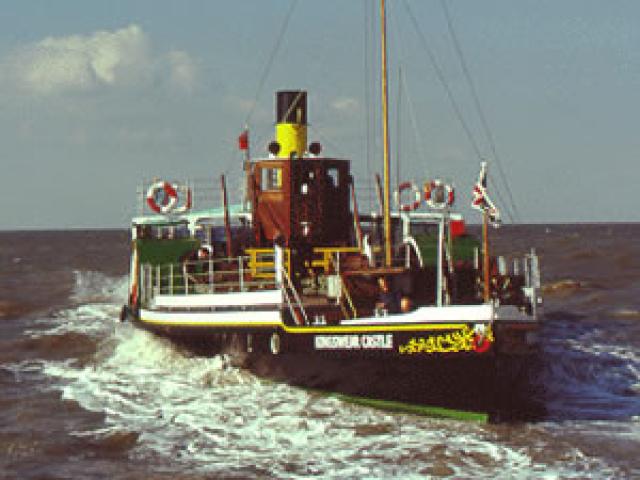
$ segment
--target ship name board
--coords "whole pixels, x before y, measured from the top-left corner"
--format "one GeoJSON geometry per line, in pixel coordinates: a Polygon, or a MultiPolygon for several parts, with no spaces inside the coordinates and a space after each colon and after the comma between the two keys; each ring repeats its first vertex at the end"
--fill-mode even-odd
{"type": "Polygon", "coordinates": [[[393,349],[393,334],[364,334],[362,335],[316,335],[314,338],[314,348],[317,350],[361,350],[374,349],[389,350],[393,349]]]}

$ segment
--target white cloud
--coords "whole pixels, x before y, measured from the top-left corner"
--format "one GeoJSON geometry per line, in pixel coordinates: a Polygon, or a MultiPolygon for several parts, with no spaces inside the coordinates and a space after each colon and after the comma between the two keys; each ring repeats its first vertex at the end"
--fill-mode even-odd
{"type": "Polygon", "coordinates": [[[176,88],[190,90],[195,86],[197,74],[195,63],[186,52],[174,51],[162,54],[154,54],[147,34],[137,25],[133,24],[125,28],[113,31],[98,31],[86,36],[76,35],[61,37],[49,37],[33,44],[27,45],[13,52],[4,62],[4,81],[10,80],[23,91],[44,95],[61,92],[88,91],[100,88],[151,85],[157,78],[176,88]]]}
{"type": "Polygon", "coordinates": [[[353,111],[358,108],[359,104],[357,100],[351,97],[339,97],[331,102],[331,107],[336,110],[341,112],[346,111],[353,111]]]}
{"type": "Polygon", "coordinates": [[[167,54],[170,83],[177,88],[187,91],[191,91],[196,86],[197,70],[194,60],[185,52],[181,51],[172,51],[167,54]]]}

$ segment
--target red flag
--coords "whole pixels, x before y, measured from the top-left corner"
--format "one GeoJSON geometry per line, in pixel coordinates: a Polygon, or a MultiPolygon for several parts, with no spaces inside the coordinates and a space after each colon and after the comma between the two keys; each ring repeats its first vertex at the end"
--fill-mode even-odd
{"type": "Polygon", "coordinates": [[[248,150],[249,146],[249,134],[248,130],[244,130],[240,135],[238,139],[238,145],[240,150],[248,150]]]}
{"type": "Polygon", "coordinates": [[[464,220],[451,220],[450,223],[450,230],[452,238],[454,238],[465,235],[466,233],[465,223],[464,220]]]}

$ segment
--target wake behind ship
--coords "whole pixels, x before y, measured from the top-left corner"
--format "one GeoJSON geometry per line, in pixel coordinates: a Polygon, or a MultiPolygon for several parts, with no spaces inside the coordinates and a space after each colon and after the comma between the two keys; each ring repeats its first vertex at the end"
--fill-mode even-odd
{"type": "Polygon", "coordinates": [[[307,94],[303,91],[280,91],[276,98],[276,136],[264,158],[248,158],[248,131],[240,137],[240,146],[246,153],[241,201],[232,204],[224,176],[218,188],[202,188],[198,183],[155,180],[142,186],[142,214],[133,219],[129,300],[122,317],[206,356],[232,351],[243,365],[262,375],[311,388],[346,393],[350,395],[496,413],[508,410],[514,395],[527,391],[528,369],[536,363],[539,296],[538,259],[533,251],[516,260],[489,255],[487,228],[491,205],[486,202],[484,168],[476,186],[478,199],[483,202],[485,225],[482,243],[466,233],[463,218],[454,212],[454,187],[438,179],[426,179],[422,185],[405,181],[396,188],[393,212],[379,184],[371,193],[379,206],[371,211],[359,211],[363,193],[356,191],[349,160],[323,156],[320,143],[307,141],[307,94]]]}

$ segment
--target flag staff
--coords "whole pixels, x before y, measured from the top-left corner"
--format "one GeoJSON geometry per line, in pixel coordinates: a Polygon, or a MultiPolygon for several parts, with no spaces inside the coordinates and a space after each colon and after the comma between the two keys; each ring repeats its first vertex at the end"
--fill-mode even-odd
{"type": "Polygon", "coordinates": [[[490,263],[489,250],[488,233],[489,213],[486,208],[483,212],[483,226],[482,230],[483,246],[483,268],[484,282],[483,298],[485,303],[488,303],[490,299],[490,263]]]}
{"type": "Polygon", "coordinates": [[[498,210],[489,197],[487,191],[487,164],[483,160],[478,178],[473,190],[473,195],[472,208],[482,211],[482,216],[483,220],[482,225],[483,261],[483,300],[488,303],[490,299],[490,260],[489,249],[488,226],[489,222],[498,227],[500,220],[500,215],[498,210]]]}
{"type": "Polygon", "coordinates": [[[250,192],[251,184],[250,180],[251,174],[250,151],[249,142],[249,127],[245,124],[244,130],[243,130],[238,138],[238,149],[244,152],[243,165],[243,169],[245,176],[245,183],[243,203],[243,209],[251,209],[249,197],[250,197],[250,192]]]}

